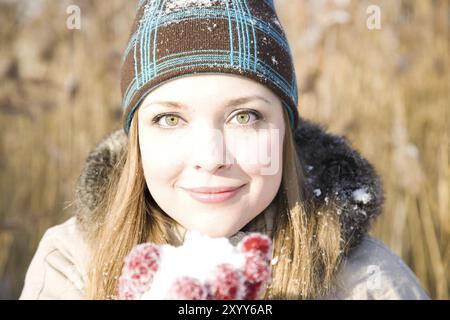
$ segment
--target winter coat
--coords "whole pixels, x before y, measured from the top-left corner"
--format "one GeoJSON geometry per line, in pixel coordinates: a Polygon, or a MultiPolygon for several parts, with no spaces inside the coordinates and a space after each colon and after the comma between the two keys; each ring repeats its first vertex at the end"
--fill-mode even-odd
{"type": "MultiPolygon", "coordinates": [[[[374,219],[381,213],[384,199],[382,184],[372,165],[357,152],[344,137],[328,133],[325,128],[315,123],[302,119],[299,127],[294,134],[298,154],[306,175],[307,182],[314,192],[317,203],[327,202],[333,196],[337,197],[339,210],[335,217],[339,219],[343,239],[350,244],[350,250],[344,251],[341,265],[336,277],[334,289],[325,299],[429,299],[417,278],[407,265],[382,242],[369,235],[368,231],[374,219]]],[[[101,141],[88,157],[78,181],[77,191],[80,201],[75,215],[63,223],[49,228],[42,238],[25,276],[24,287],[19,299],[84,299],[83,295],[89,258],[89,249],[86,238],[100,218],[95,216],[92,210],[104,194],[104,187],[120,154],[124,152],[127,138],[122,130],[117,130],[101,141]]],[[[272,209],[265,224],[252,231],[267,232],[272,224],[270,220],[276,213],[272,209]]],[[[241,231],[230,239],[234,243],[246,233],[241,231]]]]}

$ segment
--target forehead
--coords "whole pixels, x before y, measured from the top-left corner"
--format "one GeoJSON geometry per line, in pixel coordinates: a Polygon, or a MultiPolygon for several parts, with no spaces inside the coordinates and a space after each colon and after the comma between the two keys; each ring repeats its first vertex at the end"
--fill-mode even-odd
{"type": "Polygon", "coordinates": [[[173,101],[198,102],[198,100],[213,99],[209,102],[219,102],[246,96],[256,95],[264,98],[272,103],[276,101],[277,97],[270,89],[259,83],[246,77],[230,74],[204,74],[186,75],[169,81],[164,83],[148,94],[144,101],[160,99],[169,99],[173,101]]]}

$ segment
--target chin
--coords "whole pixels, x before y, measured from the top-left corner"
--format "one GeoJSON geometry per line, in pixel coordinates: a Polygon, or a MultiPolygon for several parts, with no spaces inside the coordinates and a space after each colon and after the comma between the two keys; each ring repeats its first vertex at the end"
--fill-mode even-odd
{"type": "Polygon", "coordinates": [[[222,237],[226,237],[226,238],[230,237],[238,232],[240,230],[234,231],[236,229],[231,227],[229,228],[225,228],[222,226],[218,228],[212,228],[209,226],[202,226],[204,227],[196,228],[192,228],[207,236],[217,238],[222,237]]]}

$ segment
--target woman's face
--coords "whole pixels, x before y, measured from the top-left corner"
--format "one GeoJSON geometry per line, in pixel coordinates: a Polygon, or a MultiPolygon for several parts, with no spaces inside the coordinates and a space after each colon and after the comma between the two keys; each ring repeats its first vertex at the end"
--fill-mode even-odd
{"type": "Polygon", "coordinates": [[[231,237],[265,209],[274,198],[281,184],[282,170],[282,150],[285,128],[281,100],[266,87],[245,77],[223,74],[200,74],[186,76],[169,81],[151,92],[144,100],[139,108],[139,142],[146,182],[149,190],[156,203],[171,217],[187,230],[196,230],[213,237],[231,237]],[[188,190],[195,188],[217,188],[215,187],[240,188],[230,192],[208,189],[195,192],[188,190]]]}

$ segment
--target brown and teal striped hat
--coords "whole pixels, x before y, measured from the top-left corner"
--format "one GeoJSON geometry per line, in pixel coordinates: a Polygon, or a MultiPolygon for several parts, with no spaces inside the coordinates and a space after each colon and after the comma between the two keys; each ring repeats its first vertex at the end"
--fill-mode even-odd
{"type": "Polygon", "coordinates": [[[165,82],[185,75],[204,73],[214,74],[226,73],[244,76],[254,80],[268,87],[280,98],[289,115],[291,128],[295,129],[298,124],[298,92],[294,64],[290,48],[284,31],[276,12],[273,0],[140,0],[127,47],[123,56],[121,75],[121,86],[124,114],[123,118],[124,130],[128,134],[132,118],[139,105],[150,92],[165,82]]]}

